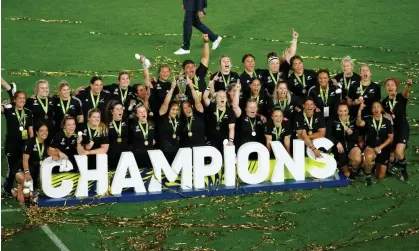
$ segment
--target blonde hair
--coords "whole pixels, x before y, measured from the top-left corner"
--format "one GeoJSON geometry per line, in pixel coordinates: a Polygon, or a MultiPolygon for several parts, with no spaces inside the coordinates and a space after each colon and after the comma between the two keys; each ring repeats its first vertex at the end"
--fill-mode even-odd
{"type": "Polygon", "coordinates": [[[274,105],[278,104],[279,102],[279,97],[277,93],[278,92],[277,90],[280,84],[284,84],[287,88],[287,106],[291,101],[291,94],[288,88],[288,86],[286,82],[282,81],[278,82],[275,86],[275,87],[272,99],[274,105]]]}
{"type": "MultiPolygon", "coordinates": [[[[102,122],[101,121],[96,130],[99,136],[100,135],[107,136],[108,134],[108,127],[102,122]]],[[[99,115],[101,115],[101,111],[99,109],[95,108],[88,110],[88,118],[89,118],[95,113],[99,113],[99,115]]],[[[87,123],[89,123],[88,120],[87,123]]]]}
{"type": "Polygon", "coordinates": [[[349,63],[352,65],[353,68],[355,65],[353,59],[349,56],[344,56],[346,57],[342,58],[341,63],[341,69],[343,72],[343,67],[344,63],[348,62],[349,63]]]}
{"type": "Polygon", "coordinates": [[[37,81],[35,85],[35,93],[36,97],[38,95],[39,87],[41,84],[47,84],[49,88],[49,82],[47,80],[41,79],[37,81]]]}
{"type": "Polygon", "coordinates": [[[67,82],[69,81],[63,80],[59,82],[58,91],[61,91],[62,88],[66,86],[70,87],[69,83],[67,82]]]}

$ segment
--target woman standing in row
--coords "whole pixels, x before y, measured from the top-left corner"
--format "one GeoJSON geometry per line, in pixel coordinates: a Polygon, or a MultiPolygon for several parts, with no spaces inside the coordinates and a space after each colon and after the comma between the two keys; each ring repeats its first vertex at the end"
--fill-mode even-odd
{"type": "Polygon", "coordinates": [[[54,108],[54,117],[56,132],[61,132],[61,123],[65,116],[68,115],[74,118],[77,118],[77,123],[80,127],[84,121],[81,101],[77,98],[71,95],[71,87],[67,81],[64,80],[59,83],[58,90],[58,95],[53,97],[53,103],[56,104],[54,108]]]}
{"type": "Polygon", "coordinates": [[[118,165],[119,160],[122,152],[129,150],[128,143],[128,125],[123,118],[124,112],[123,104],[119,101],[111,100],[107,107],[107,114],[106,123],[109,129],[109,139],[108,162],[109,170],[116,170],[118,165]]]}
{"type": "Polygon", "coordinates": [[[293,125],[294,118],[294,114],[302,110],[302,105],[300,99],[293,94],[288,91],[287,83],[283,81],[280,81],[277,85],[273,97],[273,110],[281,110],[283,114],[283,119],[289,121],[289,125],[293,125]]]}
{"type": "Polygon", "coordinates": [[[358,73],[353,72],[354,67],[354,63],[350,56],[347,56],[342,59],[341,64],[341,68],[342,72],[338,74],[333,78],[333,82],[337,85],[342,89],[342,100],[346,100],[346,98],[348,95],[349,90],[352,85],[352,84],[360,82],[361,79],[358,73]]]}
{"type": "Polygon", "coordinates": [[[266,146],[270,152],[273,158],[272,151],[271,142],[276,141],[280,141],[290,155],[291,153],[291,136],[292,132],[290,128],[290,122],[284,120],[284,115],[282,110],[274,108],[272,114],[272,120],[267,123],[266,128],[265,134],[266,140],[266,146]]]}

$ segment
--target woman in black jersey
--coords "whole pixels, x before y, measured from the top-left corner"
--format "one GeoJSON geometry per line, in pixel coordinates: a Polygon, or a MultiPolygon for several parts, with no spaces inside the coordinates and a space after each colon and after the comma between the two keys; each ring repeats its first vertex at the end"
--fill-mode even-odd
{"type": "Polygon", "coordinates": [[[180,126],[181,134],[180,136],[181,140],[181,147],[186,147],[205,146],[205,117],[203,105],[198,96],[191,80],[188,80],[186,84],[191,91],[194,102],[193,106],[190,101],[182,102],[182,113],[180,126]]]}
{"type": "Polygon", "coordinates": [[[101,121],[101,111],[95,107],[88,112],[88,119],[86,122],[82,131],[82,141],[78,143],[77,150],[83,155],[88,155],[88,169],[96,169],[96,154],[106,154],[109,149],[109,142],[108,129],[106,125],[101,121]]]}
{"type": "Polygon", "coordinates": [[[280,141],[290,155],[291,153],[291,136],[292,132],[291,130],[289,121],[285,121],[283,111],[274,107],[272,114],[272,119],[267,123],[265,133],[266,142],[266,146],[269,150],[273,157],[272,151],[271,142],[276,141],[280,141]]]}
{"type": "Polygon", "coordinates": [[[50,133],[48,137],[47,141],[49,141],[53,138],[54,134],[51,132],[55,131],[54,122],[54,111],[55,105],[53,99],[49,97],[49,85],[48,81],[44,80],[38,80],[36,83],[35,92],[35,96],[28,98],[25,105],[27,109],[31,110],[33,118],[33,122],[35,123],[39,122],[43,122],[47,124],[50,133]]]}
{"type": "Polygon", "coordinates": [[[80,127],[84,120],[81,101],[77,98],[71,96],[71,87],[67,81],[64,80],[59,83],[58,89],[58,95],[53,97],[53,101],[55,105],[54,110],[54,117],[56,132],[61,132],[61,123],[65,115],[69,115],[72,117],[77,118],[77,122],[80,127]]]}
{"type": "Polygon", "coordinates": [[[291,57],[294,56],[289,53],[289,48],[284,53],[285,58],[280,59],[276,52],[271,52],[267,55],[268,63],[268,69],[262,71],[261,75],[262,75],[261,81],[263,86],[263,89],[268,96],[272,97],[276,86],[280,81],[287,81],[290,68],[289,62],[291,57]]]}
{"type": "Polygon", "coordinates": [[[251,80],[250,89],[250,94],[248,95],[243,95],[243,98],[240,107],[242,110],[245,109],[246,104],[248,99],[254,100],[258,106],[258,115],[260,115],[261,119],[266,123],[268,117],[269,117],[273,104],[272,105],[272,100],[262,89],[261,83],[259,79],[253,79],[251,80]]]}
{"type": "Polygon", "coordinates": [[[114,100],[110,101],[107,107],[107,112],[106,123],[108,127],[109,131],[109,139],[108,162],[109,170],[116,170],[119,160],[121,153],[129,150],[128,139],[128,124],[123,118],[124,111],[122,103],[114,100]]]}
{"type": "MultiPolygon", "coordinates": [[[[171,83],[170,79],[171,75],[171,69],[168,65],[164,64],[159,66],[158,73],[159,77],[151,82],[153,87],[150,90],[150,95],[153,96],[152,103],[150,104],[154,117],[159,116],[159,110],[171,88],[171,83]]],[[[178,96],[179,92],[179,88],[177,85],[172,95],[172,101],[178,96]]],[[[157,122],[158,118],[154,118],[156,120],[157,122]]]]}
{"type": "Polygon", "coordinates": [[[401,176],[398,178],[403,181],[408,181],[408,173],[406,169],[406,164],[405,151],[409,139],[409,135],[410,129],[407,119],[406,109],[408,101],[410,94],[410,89],[412,84],[413,84],[412,80],[408,79],[405,87],[401,93],[397,93],[397,88],[399,85],[399,81],[395,78],[389,78],[385,80],[385,85],[386,91],[388,96],[381,103],[386,113],[388,119],[391,118],[394,124],[394,137],[391,148],[392,153],[390,159],[392,163],[401,166],[401,176]]]}
{"type": "Polygon", "coordinates": [[[180,146],[180,141],[181,131],[179,117],[179,104],[170,100],[172,100],[172,96],[177,85],[175,80],[173,80],[171,87],[159,111],[160,119],[159,123],[158,140],[159,145],[167,160],[171,164],[175,157],[180,146]]]}
{"type": "Polygon", "coordinates": [[[298,138],[304,141],[306,145],[313,151],[316,157],[321,157],[320,151],[313,146],[312,140],[325,137],[326,132],[326,128],[323,115],[324,114],[315,112],[315,105],[313,99],[310,97],[306,97],[303,105],[304,109],[296,114],[294,120],[295,128],[298,138]]]}
{"type": "MultiPolygon", "coordinates": [[[[74,171],[78,171],[77,165],[74,156],[79,154],[77,146],[77,142],[78,136],[75,132],[76,128],[76,119],[66,114],[62,122],[62,131],[55,134],[48,150],[48,155],[52,157],[52,159],[57,160],[61,159],[65,161],[63,163],[60,167],[60,172],[74,171]],[[73,168],[66,165],[66,160],[69,160],[73,166],[73,168]]],[[[81,142],[81,135],[79,139],[81,142]]]]}
{"type": "Polygon", "coordinates": [[[372,115],[367,117],[362,118],[362,110],[367,109],[365,104],[361,103],[357,117],[357,126],[366,128],[366,147],[364,151],[364,174],[366,174],[366,181],[367,185],[371,185],[371,172],[375,161],[376,167],[376,177],[381,180],[385,177],[387,165],[389,161],[390,153],[390,145],[393,140],[393,129],[392,122],[383,115],[383,109],[380,102],[374,102],[372,105],[372,115]]]}
{"type": "Polygon", "coordinates": [[[350,56],[347,56],[342,59],[341,64],[341,68],[342,72],[337,74],[332,80],[337,87],[343,90],[341,95],[342,99],[346,101],[346,98],[348,94],[351,85],[360,81],[361,79],[358,73],[353,72],[354,67],[354,63],[350,56]]]}
{"type": "MultiPolygon", "coordinates": [[[[350,115],[353,117],[357,116],[361,102],[367,107],[362,110],[362,117],[369,115],[371,115],[372,107],[372,103],[376,102],[380,102],[381,98],[381,91],[380,86],[376,83],[371,81],[371,70],[369,64],[363,64],[360,69],[361,82],[356,82],[350,87],[347,99],[350,110],[350,115]]],[[[363,148],[365,139],[365,130],[361,129],[360,131],[359,142],[360,147],[363,148]]]]}
{"type": "MultiPolygon", "coordinates": [[[[258,142],[265,145],[265,140],[264,133],[265,129],[264,127],[264,123],[261,118],[258,114],[258,108],[257,104],[255,100],[249,99],[246,104],[245,112],[242,112],[241,115],[236,122],[236,126],[235,130],[236,134],[236,140],[237,150],[244,144],[250,142],[258,142]]],[[[257,155],[251,153],[251,159],[256,159],[257,155]]]]}
{"type": "Polygon", "coordinates": [[[318,71],[318,85],[312,87],[309,91],[308,95],[312,97],[315,103],[316,107],[316,112],[321,112],[325,119],[325,123],[327,124],[329,117],[335,118],[337,113],[337,107],[340,102],[340,94],[341,90],[336,88],[335,86],[330,83],[330,76],[328,70],[323,69],[318,71]]]}
{"type": "Polygon", "coordinates": [[[304,68],[304,64],[302,58],[299,56],[293,56],[290,61],[293,71],[290,75],[288,79],[288,88],[293,94],[297,96],[302,100],[304,100],[304,97],[308,95],[308,91],[311,87],[316,85],[317,81],[317,73],[313,70],[309,70],[304,68]]]}
{"type": "Polygon", "coordinates": [[[6,180],[4,184],[4,191],[9,194],[13,186],[15,174],[17,170],[16,166],[21,158],[25,139],[34,137],[33,129],[32,114],[30,110],[24,107],[26,100],[26,94],[20,90],[15,93],[11,104],[5,104],[1,106],[1,113],[6,117],[6,138],[4,148],[7,161],[7,165],[6,180]]]}
{"type": "Polygon", "coordinates": [[[236,115],[231,107],[227,107],[227,96],[225,91],[221,90],[217,92],[216,97],[216,102],[211,104],[209,97],[209,90],[207,89],[204,93],[203,98],[204,104],[207,108],[207,122],[206,126],[207,130],[207,144],[212,146],[216,148],[223,154],[224,144],[229,145],[234,145],[236,115]]]}
{"type": "Polygon", "coordinates": [[[16,174],[16,180],[18,184],[18,188],[12,190],[12,195],[17,196],[18,202],[24,202],[24,194],[23,196],[24,182],[33,180],[33,187],[35,190],[39,188],[39,178],[40,170],[43,160],[48,157],[47,151],[48,147],[48,143],[46,140],[48,137],[48,128],[46,124],[41,122],[35,124],[35,128],[36,136],[26,140],[24,145],[23,156],[17,167],[18,167],[18,171],[16,174]]]}
{"type": "Polygon", "coordinates": [[[273,97],[273,110],[277,109],[281,110],[283,114],[284,120],[288,120],[290,123],[290,125],[293,125],[293,118],[295,113],[301,111],[303,108],[301,100],[297,97],[288,91],[287,83],[283,81],[280,81],[277,85],[273,97]]]}
{"type": "Polygon", "coordinates": [[[155,143],[156,132],[154,123],[148,120],[148,113],[146,107],[142,105],[140,105],[135,108],[136,114],[136,119],[130,121],[129,126],[129,143],[132,151],[134,155],[138,166],[143,167],[151,168],[152,167],[147,151],[152,150],[155,143]]]}
{"type": "Polygon", "coordinates": [[[349,177],[352,171],[352,177],[354,177],[362,161],[362,154],[361,150],[358,145],[358,136],[359,132],[356,123],[356,118],[351,118],[349,115],[349,109],[347,103],[341,103],[338,107],[337,112],[338,116],[330,119],[328,123],[326,133],[326,137],[334,143],[334,148],[333,146],[332,151],[337,162],[338,169],[343,172],[346,177],[349,177]]]}
{"type": "Polygon", "coordinates": [[[211,75],[210,78],[212,80],[216,77],[217,77],[214,81],[214,89],[216,93],[220,90],[227,90],[228,86],[232,84],[237,82],[239,79],[239,75],[235,72],[232,71],[232,65],[231,58],[227,56],[222,56],[219,61],[219,71],[211,75]]]}

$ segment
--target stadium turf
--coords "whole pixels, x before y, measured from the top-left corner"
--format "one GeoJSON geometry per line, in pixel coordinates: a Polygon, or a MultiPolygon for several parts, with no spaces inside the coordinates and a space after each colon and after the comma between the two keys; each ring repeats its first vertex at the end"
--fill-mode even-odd
{"type": "MultiPolygon", "coordinates": [[[[241,56],[251,51],[256,57],[257,67],[266,68],[266,54],[271,51],[281,51],[288,45],[293,27],[300,33],[298,53],[305,57],[305,68],[329,68],[333,73],[340,69],[339,58],[349,54],[357,60],[357,67],[364,62],[372,65],[373,80],[382,81],[388,76],[395,76],[401,79],[413,78],[415,82],[408,108],[408,115],[411,128],[410,147],[406,150],[410,177],[409,183],[402,183],[391,176],[368,188],[360,181],[346,188],[280,192],[209,198],[198,198],[130,204],[116,204],[64,209],[33,209],[25,215],[13,199],[1,199],[2,250],[58,250],[41,226],[46,224],[69,250],[148,250],[157,249],[212,250],[322,250],[329,249],[350,250],[417,250],[419,246],[419,150],[417,98],[419,63],[419,35],[417,29],[419,2],[414,0],[382,1],[340,0],[292,1],[258,0],[233,1],[209,0],[208,16],[203,21],[217,34],[226,36],[217,51],[211,51],[210,71],[217,71],[217,59],[222,55],[232,56],[235,71],[241,72],[241,56]]],[[[202,43],[196,30],[192,39],[191,56],[174,56],[173,52],[181,46],[182,20],[181,1],[163,0],[137,0],[101,1],[97,0],[43,1],[2,1],[1,52],[2,76],[9,82],[15,81],[21,89],[32,93],[35,81],[41,78],[47,79],[54,87],[61,79],[66,79],[75,87],[87,84],[93,74],[104,76],[105,84],[113,83],[121,69],[134,71],[133,83],[142,81],[140,65],[134,58],[135,53],[145,54],[154,64],[151,70],[155,76],[156,65],[165,62],[179,70],[180,61],[189,58],[199,61],[202,43]]],[[[2,148],[1,174],[4,178],[6,164],[2,148]]],[[[2,142],[4,139],[5,122],[2,118],[2,142]]],[[[2,98],[7,99],[6,93],[2,93],[2,98]]]]}

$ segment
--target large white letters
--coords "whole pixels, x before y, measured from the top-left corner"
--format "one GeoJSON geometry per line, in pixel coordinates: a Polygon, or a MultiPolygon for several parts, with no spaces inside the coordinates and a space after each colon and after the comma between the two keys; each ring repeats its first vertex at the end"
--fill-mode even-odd
{"type": "Polygon", "coordinates": [[[146,191],[142,178],[141,174],[138,167],[134,156],[132,152],[123,152],[120,157],[117,169],[112,183],[111,192],[114,195],[120,195],[123,188],[134,187],[135,193],[145,193],[146,191]],[[126,178],[127,171],[129,170],[130,178],[126,178]]]}
{"type": "Polygon", "coordinates": [[[52,169],[59,164],[57,161],[53,161],[51,157],[50,157],[45,160],[44,161],[41,168],[41,179],[42,189],[46,196],[53,198],[61,198],[66,196],[70,194],[72,190],[73,186],[73,181],[71,180],[62,180],[62,184],[59,186],[55,188],[52,185],[52,169]]]}
{"type": "Polygon", "coordinates": [[[194,173],[193,175],[194,187],[198,189],[205,189],[205,177],[217,174],[221,170],[222,162],[222,156],[220,152],[216,148],[209,146],[205,146],[201,147],[193,147],[193,165],[194,165],[193,169],[194,173]],[[205,166],[205,157],[211,157],[211,163],[205,166]]]}
{"type": "Polygon", "coordinates": [[[76,197],[88,197],[88,181],[96,181],[96,192],[98,195],[102,195],[106,193],[108,189],[108,160],[106,154],[97,154],[96,157],[96,169],[88,170],[87,156],[83,156],[77,155],[75,157],[77,164],[79,168],[80,176],[76,191],[76,197]]]}
{"type": "Polygon", "coordinates": [[[244,182],[248,184],[258,184],[264,181],[268,177],[270,168],[269,151],[265,146],[260,143],[252,142],[242,145],[240,148],[237,155],[238,156],[237,165],[237,172],[240,179],[244,182]],[[257,171],[253,174],[249,173],[249,161],[248,161],[250,153],[258,153],[258,167],[257,171]]]}
{"type": "Polygon", "coordinates": [[[280,142],[274,141],[271,142],[271,146],[276,160],[276,164],[271,178],[271,182],[284,182],[284,164],[296,181],[303,181],[305,178],[305,169],[304,146],[304,142],[301,140],[293,140],[293,155],[294,159],[293,160],[284,147],[280,142]]]}

